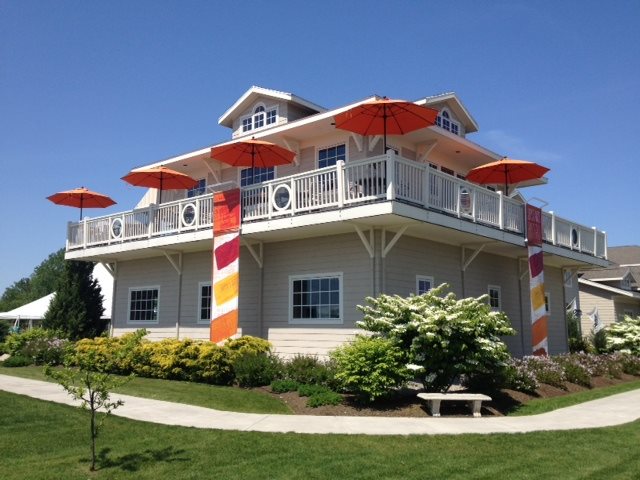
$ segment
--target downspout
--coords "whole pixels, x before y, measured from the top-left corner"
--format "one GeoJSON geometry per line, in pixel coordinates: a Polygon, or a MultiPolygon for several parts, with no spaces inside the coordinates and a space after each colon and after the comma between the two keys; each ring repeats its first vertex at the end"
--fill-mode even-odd
{"type": "MultiPolygon", "coordinates": [[[[114,329],[114,322],[116,302],[117,288],[118,266],[117,260],[113,265],[113,276],[112,274],[113,279],[112,288],[111,312],[109,337],[113,337],[114,329]]],[[[127,303],[129,300],[127,298],[127,303]]]]}

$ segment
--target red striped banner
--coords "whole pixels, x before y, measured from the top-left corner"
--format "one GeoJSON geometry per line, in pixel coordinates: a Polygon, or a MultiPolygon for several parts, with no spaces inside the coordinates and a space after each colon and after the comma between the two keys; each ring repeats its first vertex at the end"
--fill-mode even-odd
{"type": "Polygon", "coordinates": [[[545,302],[544,277],[544,263],[542,247],[542,209],[526,204],[527,234],[531,307],[532,335],[532,347],[533,355],[548,355],[548,319],[545,302]]]}

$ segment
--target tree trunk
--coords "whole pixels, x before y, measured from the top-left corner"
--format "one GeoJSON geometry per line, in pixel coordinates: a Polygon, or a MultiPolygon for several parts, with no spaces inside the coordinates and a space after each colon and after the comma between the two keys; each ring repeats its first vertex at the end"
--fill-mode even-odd
{"type": "Polygon", "coordinates": [[[90,470],[95,471],[96,456],[95,453],[95,441],[96,437],[95,422],[95,415],[96,415],[93,392],[91,392],[90,395],[91,423],[90,421],[91,431],[91,463],[90,470]]]}

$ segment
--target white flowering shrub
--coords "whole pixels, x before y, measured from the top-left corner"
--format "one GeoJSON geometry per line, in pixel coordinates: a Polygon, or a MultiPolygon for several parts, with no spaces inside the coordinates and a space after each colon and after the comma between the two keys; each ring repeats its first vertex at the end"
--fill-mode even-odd
{"type": "Polygon", "coordinates": [[[367,297],[368,306],[357,306],[365,314],[358,325],[365,330],[394,341],[407,353],[409,362],[424,367],[422,379],[427,390],[446,391],[459,375],[491,374],[504,368],[511,355],[500,336],[516,334],[505,313],[492,311],[487,301],[487,294],[477,298],[457,299],[453,293],[443,294],[448,285],[444,284],[420,296],[381,295],[377,298],[367,297]]]}
{"type": "Polygon", "coordinates": [[[635,317],[625,316],[623,320],[606,327],[606,349],[611,352],[618,352],[635,355],[640,355],[640,317],[635,317]]]}

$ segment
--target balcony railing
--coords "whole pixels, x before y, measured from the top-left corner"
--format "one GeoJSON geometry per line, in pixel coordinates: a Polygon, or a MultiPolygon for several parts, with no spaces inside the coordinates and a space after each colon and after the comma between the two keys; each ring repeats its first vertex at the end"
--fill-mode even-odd
{"type": "MultiPolygon", "coordinates": [[[[510,198],[421,164],[390,153],[385,155],[347,163],[340,161],[334,166],[277,179],[242,188],[242,212],[243,222],[264,220],[381,201],[396,200],[514,233],[521,236],[525,235],[524,204],[510,198]]],[[[69,224],[67,250],[112,244],[206,229],[212,227],[212,194],[181,200],[122,213],[69,224]]],[[[546,242],[606,259],[606,233],[561,218],[550,212],[543,212],[543,238],[546,242]]]]}

